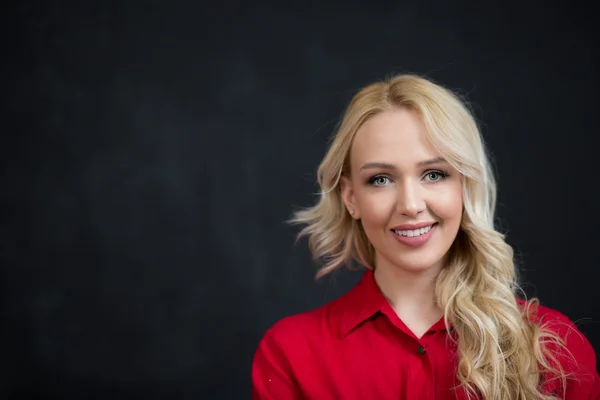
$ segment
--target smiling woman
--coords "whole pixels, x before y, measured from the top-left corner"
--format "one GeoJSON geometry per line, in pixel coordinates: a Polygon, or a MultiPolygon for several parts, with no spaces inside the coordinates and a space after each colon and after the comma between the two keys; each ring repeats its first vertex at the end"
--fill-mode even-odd
{"type": "Polygon", "coordinates": [[[462,216],[462,188],[460,175],[427,141],[424,126],[415,112],[405,108],[383,112],[366,121],[356,132],[345,172],[341,177],[341,194],[346,207],[354,212],[351,216],[359,222],[375,252],[373,263],[374,277],[402,321],[419,337],[436,321],[442,316],[439,307],[435,306],[433,296],[435,280],[447,262],[446,256],[458,233],[462,216]]]}
{"type": "Polygon", "coordinates": [[[414,75],[402,75],[364,87],[351,101],[337,133],[317,172],[322,195],[316,205],[297,213],[292,222],[305,225],[299,236],[307,236],[314,255],[324,260],[318,278],[343,265],[356,262],[366,268],[362,281],[345,295],[317,309],[282,319],[266,332],[257,349],[252,367],[252,399],[463,399],[474,398],[495,400],[536,399],[600,399],[600,384],[593,347],[572,322],[560,312],[540,305],[537,299],[527,301],[519,298],[512,250],[493,224],[497,189],[480,133],[470,112],[455,94],[433,82],[414,75]]]}

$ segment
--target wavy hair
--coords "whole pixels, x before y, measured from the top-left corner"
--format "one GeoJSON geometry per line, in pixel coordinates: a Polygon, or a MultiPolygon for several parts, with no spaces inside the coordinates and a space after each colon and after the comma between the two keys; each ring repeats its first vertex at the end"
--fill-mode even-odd
{"type": "Polygon", "coordinates": [[[459,232],[449,251],[448,263],[437,278],[435,295],[447,325],[451,322],[455,335],[448,336],[456,342],[458,361],[456,373],[460,384],[470,396],[491,400],[542,399],[547,400],[560,398],[544,391],[544,383],[557,379],[564,390],[567,376],[550,349],[556,345],[564,349],[564,341],[532,318],[539,303],[536,298],[519,306],[517,293],[521,291],[518,285],[512,249],[494,226],[496,187],[493,171],[478,126],[465,101],[456,93],[428,79],[404,73],[366,86],[352,98],[317,172],[318,183],[321,189],[320,198],[314,206],[296,211],[290,223],[304,225],[297,238],[307,237],[312,255],[324,263],[317,273],[317,279],[344,265],[355,263],[373,270],[375,252],[360,223],[349,216],[343,202],[339,182],[341,176],[349,173],[349,153],[356,132],[367,119],[387,110],[406,108],[416,113],[424,122],[428,142],[461,174],[464,210],[459,232]]]}

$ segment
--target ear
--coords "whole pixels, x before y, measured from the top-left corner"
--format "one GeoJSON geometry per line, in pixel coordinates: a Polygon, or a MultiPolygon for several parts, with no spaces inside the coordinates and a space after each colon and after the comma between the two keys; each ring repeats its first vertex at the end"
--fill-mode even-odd
{"type": "Polygon", "coordinates": [[[352,218],[356,219],[360,219],[360,212],[356,204],[354,195],[354,191],[353,187],[352,182],[347,176],[340,176],[340,182],[341,192],[342,198],[347,209],[352,218]]]}

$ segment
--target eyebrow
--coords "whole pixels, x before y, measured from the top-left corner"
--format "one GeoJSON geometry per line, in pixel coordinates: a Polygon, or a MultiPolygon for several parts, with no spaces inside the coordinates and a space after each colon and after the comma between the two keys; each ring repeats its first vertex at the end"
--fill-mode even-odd
{"type": "MultiPolygon", "coordinates": [[[[388,163],[376,162],[370,162],[363,165],[359,170],[372,169],[387,169],[391,170],[396,168],[394,165],[388,163]]],[[[417,163],[417,166],[421,167],[426,166],[447,163],[447,160],[442,157],[437,157],[432,159],[422,161],[417,163]]]]}

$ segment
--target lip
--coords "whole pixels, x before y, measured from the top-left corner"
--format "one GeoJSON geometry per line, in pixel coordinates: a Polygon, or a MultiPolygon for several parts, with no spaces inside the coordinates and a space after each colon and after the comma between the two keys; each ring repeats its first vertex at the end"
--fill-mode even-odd
{"type": "MultiPolygon", "coordinates": [[[[409,237],[400,235],[391,230],[391,234],[397,242],[410,247],[416,248],[420,247],[424,245],[429,241],[436,230],[438,224],[435,222],[429,231],[423,234],[417,236],[409,237]]],[[[418,226],[423,227],[431,225],[416,224],[418,225],[402,225],[399,227],[414,226],[418,226]]],[[[405,229],[398,229],[401,230],[407,230],[405,229]]]]}
{"type": "Polygon", "coordinates": [[[434,222],[425,222],[414,224],[405,224],[396,226],[391,228],[392,230],[396,230],[400,231],[405,230],[414,230],[422,228],[436,224],[438,222],[432,221],[434,222]]]}

